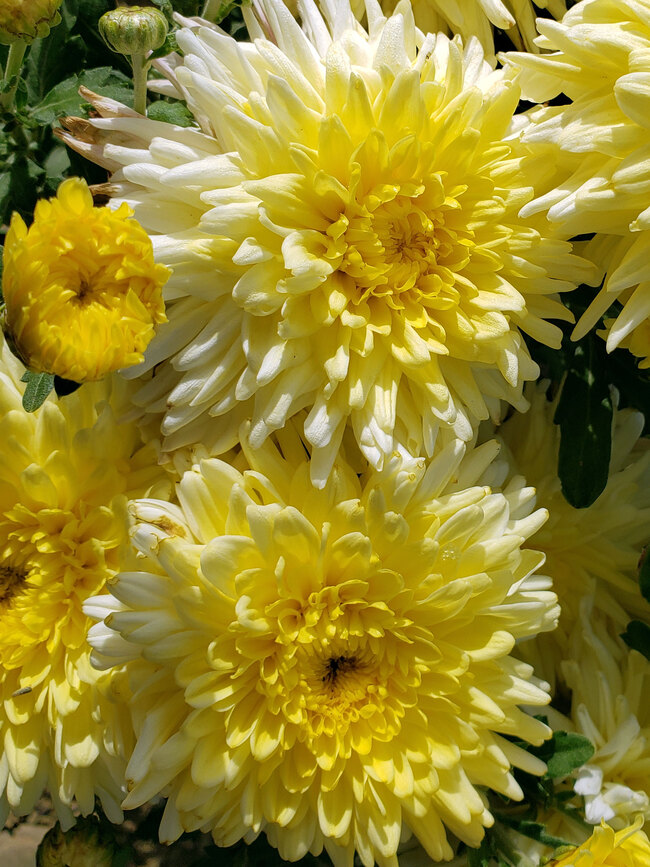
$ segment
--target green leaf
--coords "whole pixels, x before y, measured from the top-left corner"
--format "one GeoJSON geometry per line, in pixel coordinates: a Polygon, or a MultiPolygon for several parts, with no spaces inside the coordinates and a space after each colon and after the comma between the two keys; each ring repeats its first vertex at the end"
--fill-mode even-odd
{"type": "Polygon", "coordinates": [[[161,46],[149,55],[148,59],[151,60],[164,57],[174,52],[178,51],[178,45],[175,33],[173,31],[168,33],[162,46],[161,46]]]}
{"type": "Polygon", "coordinates": [[[54,386],[54,375],[45,373],[35,373],[31,371],[26,371],[21,380],[27,384],[23,395],[22,404],[24,409],[28,412],[33,412],[39,408],[45,401],[54,386]]]}
{"type": "Polygon", "coordinates": [[[167,102],[163,100],[159,100],[150,105],[147,112],[147,116],[152,119],[165,122],[183,127],[187,127],[193,125],[194,121],[193,115],[184,103],[180,102],[167,102]]]}
{"type": "Polygon", "coordinates": [[[611,451],[611,429],[613,412],[607,378],[602,356],[594,344],[597,339],[591,335],[574,346],[573,356],[558,405],[554,421],[560,425],[561,433],[558,466],[558,473],[566,500],[575,508],[585,508],[591,505],[603,491],[607,483],[611,451]]]}
{"type": "Polygon", "coordinates": [[[44,173],[42,168],[32,160],[23,156],[19,156],[14,159],[7,172],[3,173],[0,185],[0,220],[4,223],[9,223],[12,213],[15,209],[26,221],[30,223],[37,196],[37,186],[44,173]]]}
{"type": "Polygon", "coordinates": [[[166,17],[171,26],[173,22],[173,17],[174,9],[170,0],[152,0],[153,5],[160,9],[166,17]]]}
{"type": "Polygon", "coordinates": [[[644,550],[641,559],[641,563],[639,573],[639,582],[641,593],[646,601],[650,602],[650,546],[644,550]]]}
{"type": "Polygon", "coordinates": [[[548,753],[543,759],[547,764],[547,771],[544,777],[553,779],[565,777],[584,764],[593,756],[595,749],[590,740],[582,735],[575,733],[569,733],[562,731],[556,731],[550,740],[546,742],[538,749],[548,753]]]}
{"type": "Polygon", "coordinates": [[[561,846],[571,845],[568,841],[554,836],[547,833],[544,825],[535,821],[523,820],[496,813],[495,816],[500,822],[525,836],[535,840],[547,846],[554,848],[561,846]]]}
{"type": "Polygon", "coordinates": [[[86,51],[85,45],[80,37],[71,33],[76,23],[78,12],[78,0],[65,0],[60,9],[62,22],[53,28],[47,38],[36,40],[30,47],[25,66],[25,75],[29,97],[29,101],[33,104],[41,99],[61,80],[75,71],[83,67],[86,51]]]}
{"type": "Polygon", "coordinates": [[[633,649],[644,655],[650,661],[650,626],[642,621],[636,620],[629,621],[626,631],[620,635],[628,646],[633,649]]]}
{"type": "Polygon", "coordinates": [[[125,75],[110,67],[102,67],[83,72],[65,79],[55,86],[39,104],[35,106],[31,116],[43,124],[51,124],[60,117],[66,115],[77,115],[82,113],[82,106],[86,104],[84,99],[79,94],[79,87],[83,85],[93,91],[109,97],[119,99],[127,104],[132,103],[132,93],[131,82],[125,75]]]}
{"type": "Polygon", "coordinates": [[[480,848],[475,848],[467,847],[467,853],[468,867],[490,867],[494,853],[488,838],[486,836],[481,843],[480,848]]]}

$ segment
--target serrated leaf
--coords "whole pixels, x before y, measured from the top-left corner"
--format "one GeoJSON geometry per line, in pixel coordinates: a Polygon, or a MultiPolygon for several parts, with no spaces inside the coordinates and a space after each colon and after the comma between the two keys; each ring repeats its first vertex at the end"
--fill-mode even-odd
{"type": "Polygon", "coordinates": [[[564,496],[574,508],[585,508],[591,505],[603,491],[607,483],[611,450],[611,430],[613,413],[607,377],[602,357],[595,345],[595,339],[592,335],[575,345],[573,357],[562,391],[554,421],[560,425],[561,433],[558,466],[558,471],[564,496]]]}
{"type": "Polygon", "coordinates": [[[545,760],[547,764],[547,771],[544,777],[553,779],[566,777],[574,770],[582,766],[593,756],[595,749],[590,740],[582,735],[572,732],[556,731],[550,740],[543,745],[550,749],[550,753],[545,760]]]}
{"type": "Polygon", "coordinates": [[[120,72],[110,67],[100,67],[95,69],[88,70],[59,82],[32,111],[32,117],[44,124],[51,124],[61,116],[80,114],[85,101],[79,94],[79,86],[84,86],[95,92],[118,99],[128,104],[129,98],[132,103],[132,90],[130,80],[120,72]]]}
{"type": "Polygon", "coordinates": [[[188,127],[194,123],[194,119],[192,114],[184,103],[176,101],[172,103],[160,100],[151,104],[148,109],[147,114],[149,118],[183,127],[188,127]]]}
{"type": "Polygon", "coordinates": [[[650,549],[645,549],[642,555],[639,573],[639,582],[641,593],[646,601],[650,602],[650,549]]]}
{"type": "Polygon", "coordinates": [[[28,412],[33,412],[39,408],[45,401],[54,386],[54,375],[46,373],[35,373],[27,370],[20,380],[26,383],[26,387],[23,395],[22,404],[24,409],[28,412]]]}
{"type": "Polygon", "coordinates": [[[637,651],[646,657],[650,661],[650,626],[642,621],[637,620],[633,620],[628,623],[626,631],[620,636],[630,648],[637,651]]]}

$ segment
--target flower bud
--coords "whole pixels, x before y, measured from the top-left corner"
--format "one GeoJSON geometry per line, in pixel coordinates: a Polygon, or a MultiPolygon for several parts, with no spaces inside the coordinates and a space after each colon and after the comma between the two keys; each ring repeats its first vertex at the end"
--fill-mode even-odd
{"type": "Polygon", "coordinates": [[[0,0],[0,43],[9,44],[16,41],[31,42],[35,39],[47,36],[51,28],[59,23],[61,19],[58,10],[63,0],[0,0]]]}
{"type": "Polygon", "coordinates": [[[168,23],[163,13],[158,9],[151,7],[132,6],[117,8],[105,13],[99,20],[99,31],[107,45],[116,52],[127,55],[140,54],[155,50],[164,43],[168,30],[168,23]]]}
{"type": "Polygon", "coordinates": [[[116,851],[115,842],[111,833],[94,818],[81,818],[69,831],[63,832],[58,822],[45,836],[38,849],[36,863],[37,867],[112,867],[116,851]]]}

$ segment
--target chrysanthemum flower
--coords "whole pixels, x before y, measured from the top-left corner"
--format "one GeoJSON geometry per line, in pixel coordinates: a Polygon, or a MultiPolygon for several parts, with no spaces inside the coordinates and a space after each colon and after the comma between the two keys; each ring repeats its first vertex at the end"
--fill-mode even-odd
{"type": "Polygon", "coordinates": [[[549,863],[548,867],[645,867],[650,861],[650,842],[641,827],[643,822],[637,821],[628,827],[617,832],[604,823],[594,830],[593,835],[583,844],[567,854],[549,863]]]}
{"type": "Polygon", "coordinates": [[[573,7],[560,22],[540,19],[538,45],[553,52],[537,56],[523,53],[505,56],[521,70],[520,80],[524,97],[541,104],[563,93],[573,101],[568,105],[538,107],[530,112],[531,123],[523,131],[522,140],[537,147],[550,147],[548,158],[564,165],[565,178],[555,188],[523,206],[522,217],[547,211],[550,221],[558,222],[576,234],[598,232],[608,236],[595,242],[606,246],[612,258],[604,263],[608,274],[604,286],[578,324],[573,337],[583,336],[616,300],[623,304],[623,311],[607,331],[608,350],[624,345],[644,361],[642,366],[650,365],[650,344],[646,339],[650,330],[650,208],[647,203],[650,184],[647,137],[650,110],[650,2],[646,0],[584,0],[573,7]]]}
{"type": "Polygon", "coordinates": [[[650,663],[641,654],[627,648],[610,625],[606,614],[596,609],[593,596],[585,596],[580,604],[580,616],[571,638],[569,658],[562,663],[565,679],[572,692],[571,718],[577,731],[588,737],[596,748],[594,756],[578,771],[574,791],[584,797],[585,819],[596,825],[603,820],[618,829],[628,824],[640,812],[650,819],[650,685],[650,663]]]}
{"type": "Polygon", "coordinates": [[[62,824],[72,822],[71,803],[75,798],[83,814],[93,812],[96,794],[110,818],[119,821],[126,753],[132,744],[132,730],[128,715],[113,701],[126,686],[119,677],[101,675],[91,667],[86,639],[88,620],[80,607],[88,596],[103,592],[106,580],[124,563],[128,549],[127,495],[144,495],[160,477],[153,446],[141,447],[134,426],[118,424],[109,406],[110,385],[90,384],[57,403],[50,399],[36,412],[28,415],[22,408],[20,378],[24,370],[3,343],[0,370],[0,653],[0,818],[3,822],[10,808],[17,814],[29,813],[45,786],[49,789],[62,824]]]}
{"type": "Polygon", "coordinates": [[[162,287],[169,275],[168,269],[154,263],[151,243],[146,233],[132,217],[132,210],[125,204],[115,210],[93,207],[92,196],[85,182],[77,178],[69,178],[60,185],[56,198],[38,201],[33,224],[28,229],[20,215],[14,212],[4,246],[3,293],[6,306],[5,321],[9,336],[27,367],[79,382],[99,379],[109,372],[143,361],[143,353],[153,336],[156,324],[165,321],[162,287]]]}
{"type": "Polygon", "coordinates": [[[493,820],[478,786],[486,786],[518,800],[522,795],[510,765],[538,773],[544,766],[502,734],[541,743],[548,728],[517,707],[547,703],[546,685],[533,679],[531,667],[508,656],[516,638],[553,628],[558,612],[548,579],[534,574],[544,557],[520,545],[546,519],[543,509],[533,513],[520,491],[513,499],[472,484],[494,454],[493,443],[462,460],[464,445],[452,443],[430,466],[394,456],[382,472],[360,477],[340,458],[323,490],[312,487],[306,451],[292,424],[277,434],[281,451],[269,441],[259,450],[245,450],[250,470],[208,458],[184,475],[178,486],[179,508],[151,499],[135,502],[135,546],[149,558],[150,571],[122,572],[111,585],[112,595],[89,601],[85,610],[104,621],[91,629],[90,639],[103,666],[136,658],[132,706],[138,739],[127,770],[129,793],[123,805],[133,807],[162,792],[168,797],[160,838],[171,842],[185,830],[210,830],[219,846],[255,838],[262,830],[288,861],[325,847],[337,865],[351,865],[356,849],[364,865],[392,864],[405,825],[435,859],[452,857],[445,830],[476,846],[493,820]]]}
{"type": "MultiPolygon", "coordinates": [[[[251,440],[255,448],[298,411],[309,407],[304,433],[314,449],[313,480],[324,484],[349,419],[365,457],[378,469],[397,446],[431,456],[438,431],[469,441],[476,421],[497,412],[500,397],[523,409],[522,382],[537,375],[519,329],[546,343],[559,346],[560,332],[547,318],[571,318],[554,294],[594,275],[542,219],[522,222],[517,213],[554,168],[525,158],[508,140],[519,89],[507,77],[490,69],[476,40],[466,48],[442,35],[422,37],[405,2],[387,20],[370,0],[368,33],[354,19],[347,0],[326,5],[325,20],[309,0],[300,3],[302,30],[280,0],[260,0],[257,18],[244,9],[254,44],[241,44],[217,30],[193,24],[176,33],[184,57],[170,73],[203,130],[175,128],[128,113],[72,124],[68,144],[115,171],[108,190],[131,204],[152,238],[159,260],[172,265],[170,322],[152,345],[145,366],[131,370],[132,375],[163,362],[139,398],[153,412],[165,412],[162,428],[168,450],[201,441],[215,451],[234,445],[242,419],[251,419],[251,440]]],[[[97,109],[115,115],[115,109],[99,99],[97,109]]]]}
{"type": "MultiPolygon", "coordinates": [[[[559,627],[552,634],[522,645],[520,650],[540,665],[543,676],[552,682],[562,659],[568,655],[568,638],[578,617],[581,597],[591,593],[594,580],[613,597],[607,604],[613,617],[620,610],[621,632],[630,616],[649,617],[650,608],[641,595],[638,585],[638,562],[643,548],[650,540],[650,441],[642,438],[643,418],[640,413],[630,410],[615,411],[609,480],[604,491],[590,507],[576,510],[564,499],[557,471],[560,430],[552,423],[557,401],[547,400],[543,383],[530,392],[531,408],[526,415],[514,414],[498,431],[510,451],[514,472],[519,473],[537,490],[537,503],[549,510],[550,519],[535,537],[534,546],[546,554],[546,571],[552,576],[562,609],[559,627]]],[[[523,482],[515,478],[510,483],[511,488],[523,482]]]]}
{"type": "MultiPolygon", "coordinates": [[[[479,39],[487,56],[494,55],[493,26],[505,31],[517,48],[532,51],[539,51],[534,41],[538,34],[535,23],[537,9],[546,9],[556,18],[560,18],[566,11],[565,0],[517,0],[464,0],[460,3],[447,0],[413,0],[413,10],[417,26],[424,32],[446,32],[459,33],[467,43],[473,36],[479,39]]],[[[382,3],[383,8],[392,10],[397,5],[390,0],[382,3]]]]}

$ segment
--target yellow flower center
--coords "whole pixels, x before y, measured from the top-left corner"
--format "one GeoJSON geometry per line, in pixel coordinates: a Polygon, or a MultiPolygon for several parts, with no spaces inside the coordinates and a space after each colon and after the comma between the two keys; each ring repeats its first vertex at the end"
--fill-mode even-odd
{"type": "MultiPolygon", "coordinates": [[[[368,725],[386,741],[399,733],[406,708],[416,703],[416,692],[421,680],[414,654],[407,651],[417,643],[417,630],[410,620],[391,610],[390,604],[364,599],[365,582],[353,581],[330,585],[310,594],[304,603],[297,599],[284,599],[267,606],[264,613],[273,643],[256,647],[263,652],[257,690],[265,694],[271,712],[285,719],[286,725],[296,725],[295,735],[317,756],[324,751],[329,755],[349,756],[351,747],[368,733],[368,725]],[[402,633],[413,631],[409,638],[402,633]]],[[[244,652],[251,644],[239,641],[239,649],[244,652]]]]}
{"type": "Polygon", "coordinates": [[[345,292],[354,305],[376,298],[396,311],[416,305],[433,310],[446,310],[460,303],[458,280],[460,272],[468,265],[474,245],[474,232],[465,225],[457,197],[463,194],[465,188],[454,189],[454,196],[447,196],[439,177],[435,176],[427,185],[412,183],[399,185],[383,184],[349,205],[341,216],[328,230],[327,234],[337,242],[342,254],[338,271],[345,276],[345,292]]]}

